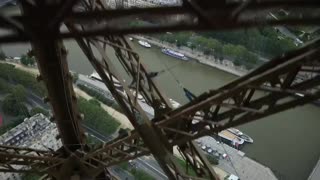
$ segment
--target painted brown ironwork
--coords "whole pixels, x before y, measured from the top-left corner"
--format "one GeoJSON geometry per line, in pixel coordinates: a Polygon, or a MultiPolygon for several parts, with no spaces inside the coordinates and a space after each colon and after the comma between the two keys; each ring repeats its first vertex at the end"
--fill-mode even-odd
{"type": "Polygon", "coordinates": [[[58,152],[54,152],[22,147],[16,147],[10,146],[0,145],[0,172],[31,172],[29,171],[36,172],[45,172],[49,169],[52,170],[63,163],[63,159],[64,160],[58,152]]]}
{"type": "Polygon", "coordinates": [[[161,89],[150,77],[150,73],[137,53],[132,50],[124,35],[136,33],[152,33],[188,30],[220,30],[286,24],[290,25],[303,24],[319,24],[319,13],[306,13],[302,18],[293,16],[277,19],[271,18],[264,13],[277,8],[297,9],[308,8],[309,12],[315,12],[320,5],[319,1],[286,0],[276,1],[234,1],[184,0],[180,7],[129,8],[128,1],[116,3],[116,9],[111,9],[103,0],[82,0],[52,1],[35,0],[33,1],[20,1],[22,15],[14,16],[0,15],[0,27],[13,32],[0,37],[0,43],[25,42],[30,41],[43,79],[48,89],[48,94],[63,145],[59,152],[50,152],[18,147],[0,146],[0,172],[11,172],[37,171],[44,172],[57,179],[67,179],[75,175],[91,178],[105,176],[105,168],[143,155],[152,154],[170,179],[208,178],[218,179],[209,162],[192,140],[207,135],[212,135],[224,129],[257,120],[270,115],[314,101],[320,97],[319,57],[320,51],[319,40],[270,61],[246,75],[218,89],[209,91],[200,95],[190,102],[174,110],[170,102],[161,89]],[[67,52],[62,43],[62,39],[74,38],[92,65],[113,95],[135,129],[124,137],[119,137],[96,148],[87,148],[81,126],[81,117],[76,106],[76,101],[66,60],[67,52]],[[146,14],[152,20],[169,19],[165,24],[129,26],[127,22],[146,14]],[[198,177],[190,177],[177,163],[172,152],[175,145],[187,163],[196,173],[198,177]],[[147,115],[137,101],[139,93],[154,110],[154,118],[147,115]],[[118,70],[106,52],[106,48],[112,48],[122,69],[118,70]],[[125,92],[118,91],[114,84],[117,79],[125,92]],[[67,31],[59,29],[63,23],[67,26],[67,31]],[[129,76],[130,82],[124,81],[124,76],[129,76]]]}

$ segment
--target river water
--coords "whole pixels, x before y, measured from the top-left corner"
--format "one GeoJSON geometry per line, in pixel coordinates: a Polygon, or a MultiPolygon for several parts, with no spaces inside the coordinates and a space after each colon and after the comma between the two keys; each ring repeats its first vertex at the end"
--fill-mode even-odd
{"type": "MultiPolygon", "coordinates": [[[[306,105],[301,107],[277,114],[255,122],[238,127],[243,131],[248,134],[254,139],[254,143],[244,147],[243,151],[250,157],[267,166],[281,175],[282,179],[297,180],[302,180],[307,178],[320,155],[320,137],[319,132],[320,123],[319,119],[320,115],[320,108],[313,105],[306,105]]],[[[203,65],[193,61],[184,62],[164,55],[158,48],[154,47],[150,49],[146,49],[134,43],[132,45],[135,51],[139,53],[142,61],[152,71],[160,71],[164,69],[171,69],[159,74],[155,79],[167,96],[174,99],[182,104],[188,102],[180,86],[185,87],[195,94],[198,95],[208,90],[217,88],[233,80],[237,77],[214,68],[203,65]]],[[[68,40],[65,44],[69,52],[68,60],[70,69],[76,72],[88,75],[92,73],[93,69],[75,42],[68,40]]],[[[24,44],[20,45],[8,45],[1,47],[8,56],[19,56],[24,53],[31,46],[24,44]]],[[[111,59],[115,58],[112,50],[108,50],[111,59]]]]}

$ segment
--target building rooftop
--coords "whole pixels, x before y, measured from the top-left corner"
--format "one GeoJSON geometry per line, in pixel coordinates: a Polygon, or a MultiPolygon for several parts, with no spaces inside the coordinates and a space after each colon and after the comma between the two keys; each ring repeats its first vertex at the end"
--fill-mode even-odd
{"type": "MultiPolygon", "coordinates": [[[[50,122],[47,117],[41,114],[37,114],[29,118],[24,119],[24,122],[23,122],[14,128],[10,130],[1,136],[0,137],[0,143],[4,145],[28,147],[36,149],[47,150],[55,150],[59,149],[62,145],[61,140],[57,140],[56,137],[58,135],[58,131],[55,124],[50,122]]],[[[18,180],[22,179],[21,174],[15,173],[0,173],[0,180],[18,180]]],[[[17,167],[19,166],[14,166],[17,167]]]]}

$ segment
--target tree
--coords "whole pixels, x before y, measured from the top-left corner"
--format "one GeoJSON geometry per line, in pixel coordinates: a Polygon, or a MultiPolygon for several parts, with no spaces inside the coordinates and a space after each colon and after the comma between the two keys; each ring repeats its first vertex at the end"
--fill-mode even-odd
{"type": "Polygon", "coordinates": [[[73,73],[73,83],[76,83],[79,78],[79,74],[77,73],[73,73]]]}
{"type": "Polygon", "coordinates": [[[20,115],[25,117],[29,115],[27,107],[21,102],[18,102],[16,98],[11,94],[12,95],[8,95],[3,101],[2,108],[4,112],[11,115],[18,116],[20,115]]]}
{"type": "Polygon", "coordinates": [[[259,53],[269,57],[279,55],[290,49],[295,48],[294,43],[292,39],[286,38],[279,40],[278,38],[281,34],[274,29],[269,27],[264,28],[254,29],[237,30],[225,32],[209,32],[201,33],[201,35],[207,38],[213,38],[218,40],[224,43],[229,43],[235,45],[242,45],[250,51],[259,53]]]}
{"type": "Polygon", "coordinates": [[[90,103],[90,102],[82,98],[78,98],[78,103],[79,111],[84,114],[84,120],[83,122],[87,125],[105,135],[109,135],[115,132],[120,124],[107,112],[99,106],[94,103],[90,103]]]}
{"type": "Polygon", "coordinates": [[[233,62],[235,66],[239,66],[242,65],[240,60],[239,59],[235,59],[233,62]]]}
{"type": "Polygon", "coordinates": [[[219,160],[215,157],[210,155],[207,155],[207,158],[210,163],[214,165],[218,165],[219,164],[219,160]]]}
{"type": "Polygon", "coordinates": [[[231,56],[234,57],[236,55],[235,46],[231,44],[227,44],[223,46],[222,50],[223,54],[227,56],[231,56]]]}
{"type": "Polygon", "coordinates": [[[12,91],[11,89],[13,88],[11,87],[12,85],[8,83],[8,82],[1,78],[0,79],[0,92],[3,93],[8,93],[12,91]]]}
{"type": "Polygon", "coordinates": [[[12,93],[12,94],[17,101],[18,102],[24,102],[26,100],[27,96],[27,92],[25,88],[23,87],[25,86],[23,86],[19,84],[20,85],[17,85],[13,88],[12,93]]]}
{"type": "Polygon", "coordinates": [[[0,51],[0,60],[5,60],[6,56],[6,55],[1,49],[0,51]]]}
{"type": "Polygon", "coordinates": [[[26,72],[22,70],[16,69],[14,65],[2,63],[0,63],[0,78],[4,79],[4,80],[20,84],[29,89],[33,91],[32,92],[42,97],[46,94],[46,89],[43,82],[37,82],[34,76],[28,72],[26,72]]]}
{"type": "Polygon", "coordinates": [[[31,109],[30,114],[30,116],[33,116],[39,113],[40,113],[46,116],[49,116],[49,112],[48,111],[43,109],[39,107],[33,107],[35,108],[31,109]]]}
{"type": "Polygon", "coordinates": [[[33,57],[30,57],[26,55],[22,55],[21,58],[20,62],[24,65],[26,66],[30,65],[34,65],[35,63],[35,61],[33,57]]]}
{"type": "Polygon", "coordinates": [[[28,110],[24,104],[24,102],[26,99],[27,94],[25,88],[21,85],[16,85],[13,89],[10,95],[6,96],[3,102],[3,111],[8,114],[17,116],[20,115],[28,116],[29,115],[28,110]]]}

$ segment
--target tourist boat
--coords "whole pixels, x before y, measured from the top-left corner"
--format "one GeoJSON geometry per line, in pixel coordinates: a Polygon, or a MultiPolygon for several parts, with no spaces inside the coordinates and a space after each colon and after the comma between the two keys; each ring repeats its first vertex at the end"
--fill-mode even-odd
{"type": "Polygon", "coordinates": [[[148,48],[152,47],[151,46],[148,42],[140,40],[137,42],[142,46],[148,48]]]}
{"type": "Polygon", "coordinates": [[[226,130],[230,132],[233,134],[242,139],[246,142],[251,143],[253,143],[253,139],[249,136],[245,134],[239,130],[235,128],[230,128],[226,130]]]}
{"type": "Polygon", "coordinates": [[[240,138],[236,135],[227,130],[222,130],[224,131],[219,132],[217,138],[218,141],[221,141],[225,143],[235,147],[235,148],[239,149],[243,146],[245,141],[243,140],[245,139],[240,138]]]}
{"type": "MultiPolygon", "coordinates": [[[[100,81],[101,82],[103,82],[101,78],[97,72],[93,72],[90,76],[89,74],[89,78],[100,81]]],[[[113,76],[112,77],[114,84],[115,87],[121,89],[122,87],[121,83],[113,76]]],[[[107,73],[106,75],[109,77],[109,76],[107,73]]]]}
{"type": "Polygon", "coordinates": [[[184,54],[180,53],[177,52],[166,48],[164,48],[160,51],[163,51],[161,52],[169,56],[174,57],[178,59],[184,60],[187,61],[189,60],[188,57],[187,58],[184,54]]]}

